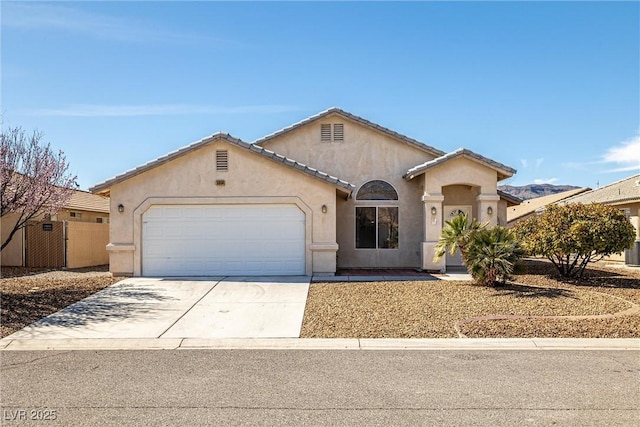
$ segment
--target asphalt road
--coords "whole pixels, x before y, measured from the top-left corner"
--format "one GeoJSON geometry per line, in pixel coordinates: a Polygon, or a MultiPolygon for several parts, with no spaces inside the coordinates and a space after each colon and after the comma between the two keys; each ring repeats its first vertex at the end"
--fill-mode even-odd
{"type": "Polygon", "coordinates": [[[154,426],[161,425],[353,425],[550,426],[640,426],[640,351],[467,351],[463,350],[395,351],[221,350],[148,350],[143,351],[50,351],[36,352],[6,351],[1,353],[1,395],[2,425],[154,426]]]}

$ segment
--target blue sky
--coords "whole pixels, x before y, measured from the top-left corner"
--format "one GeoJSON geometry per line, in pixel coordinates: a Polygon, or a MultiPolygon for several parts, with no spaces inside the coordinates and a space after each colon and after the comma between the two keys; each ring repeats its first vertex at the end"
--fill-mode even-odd
{"type": "Polygon", "coordinates": [[[2,35],[1,100],[2,126],[21,126],[28,130],[39,129],[51,145],[64,151],[82,189],[221,130],[249,142],[330,107],[335,106],[448,152],[462,146],[518,169],[518,174],[503,184],[521,185],[538,182],[596,187],[640,172],[640,6],[639,2],[376,2],[372,3],[298,2],[1,2],[2,35]]]}

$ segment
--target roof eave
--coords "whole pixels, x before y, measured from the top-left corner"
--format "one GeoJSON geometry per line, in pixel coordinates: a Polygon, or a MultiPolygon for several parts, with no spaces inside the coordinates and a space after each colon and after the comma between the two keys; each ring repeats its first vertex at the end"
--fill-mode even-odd
{"type": "Polygon", "coordinates": [[[284,165],[294,169],[307,175],[321,180],[326,183],[332,184],[337,188],[349,194],[354,191],[355,186],[348,182],[332,176],[328,174],[305,165],[257,145],[245,142],[228,134],[218,133],[172,152],[105,181],[90,188],[91,193],[104,195],[109,194],[112,186],[141,174],[149,170],[176,159],[194,150],[214,142],[222,140],[267,159],[284,165]]]}
{"type": "Polygon", "coordinates": [[[513,205],[518,205],[523,202],[523,200],[517,197],[505,192],[501,190],[497,190],[497,194],[502,198],[513,203],[515,204],[513,205]]]}
{"type": "Polygon", "coordinates": [[[457,158],[462,157],[466,158],[484,165],[496,171],[497,173],[498,182],[511,177],[517,172],[515,169],[506,166],[466,149],[459,149],[440,157],[416,166],[408,170],[403,176],[403,179],[410,180],[424,173],[429,169],[457,158]]]}
{"type": "Polygon", "coordinates": [[[103,195],[107,194],[112,186],[141,174],[149,170],[185,155],[196,149],[222,139],[237,139],[228,134],[217,133],[210,136],[178,149],[120,174],[108,179],[89,188],[90,192],[103,195]]]}

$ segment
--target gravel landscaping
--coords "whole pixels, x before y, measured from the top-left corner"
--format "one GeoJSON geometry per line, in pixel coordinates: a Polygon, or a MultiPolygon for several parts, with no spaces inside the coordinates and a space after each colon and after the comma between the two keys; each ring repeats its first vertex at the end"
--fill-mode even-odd
{"type": "Polygon", "coordinates": [[[520,268],[521,273],[515,276],[514,283],[498,288],[481,287],[469,282],[419,281],[348,283],[312,283],[309,293],[301,337],[397,338],[505,337],[640,337],[640,313],[608,318],[579,319],[555,318],[528,318],[528,316],[599,316],[637,309],[640,302],[640,270],[592,266],[581,280],[560,282],[552,265],[546,261],[526,260],[520,268]],[[464,322],[464,318],[522,316],[522,319],[495,320],[486,319],[464,322]]]}
{"type": "Polygon", "coordinates": [[[111,277],[107,267],[89,268],[73,270],[57,270],[10,267],[3,267],[1,271],[2,277],[0,281],[0,336],[4,337],[30,324],[86,297],[122,279],[117,277],[111,277]]]}

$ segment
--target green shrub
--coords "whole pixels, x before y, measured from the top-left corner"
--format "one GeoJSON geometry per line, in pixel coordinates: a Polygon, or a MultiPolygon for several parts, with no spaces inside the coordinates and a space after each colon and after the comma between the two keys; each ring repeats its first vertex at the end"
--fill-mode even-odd
{"type": "Polygon", "coordinates": [[[620,210],[612,206],[597,204],[570,204],[561,206],[549,205],[542,214],[531,217],[513,227],[527,254],[545,256],[555,265],[559,273],[565,277],[581,277],[588,263],[600,260],[604,257],[617,253],[631,247],[635,238],[635,229],[620,210]]]}
{"type": "Polygon", "coordinates": [[[485,286],[494,286],[501,282],[503,283],[510,279],[515,267],[516,262],[521,258],[524,253],[514,233],[510,230],[500,226],[482,229],[474,234],[467,246],[467,252],[465,262],[468,270],[476,282],[485,286]]]}
{"type": "Polygon", "coordinates": [[[435,250],[434,261],[441,259],[447,252],[454,254],[459,249],[464,263],[468,271],[478,283],[488,286],[494,286],[500,281],[504,282],[511,276],[516,262],[524,253],[513,232],[503,227],[498,226],[489,228],[486,223],[482,224],[474,219],[469,221],[467,214],[461,214],[451,220],[445,222],[446,226],[442,229],[440,238],[435,250]]]}
{"type": "Polygon", "coordinates": [[[460,214],[449,221],[445,221],[446,226],[442,229],[440,238],[436,246],[434,257],[434,261],[438,261],[448,252],[453,256],[459,248],[463,260],[465,259],[466,253],[466,247],[474,233],[482,229],[486,228],[487,224],[481,224],[475,219],[469,220],[467,214],[460,214]]]}

